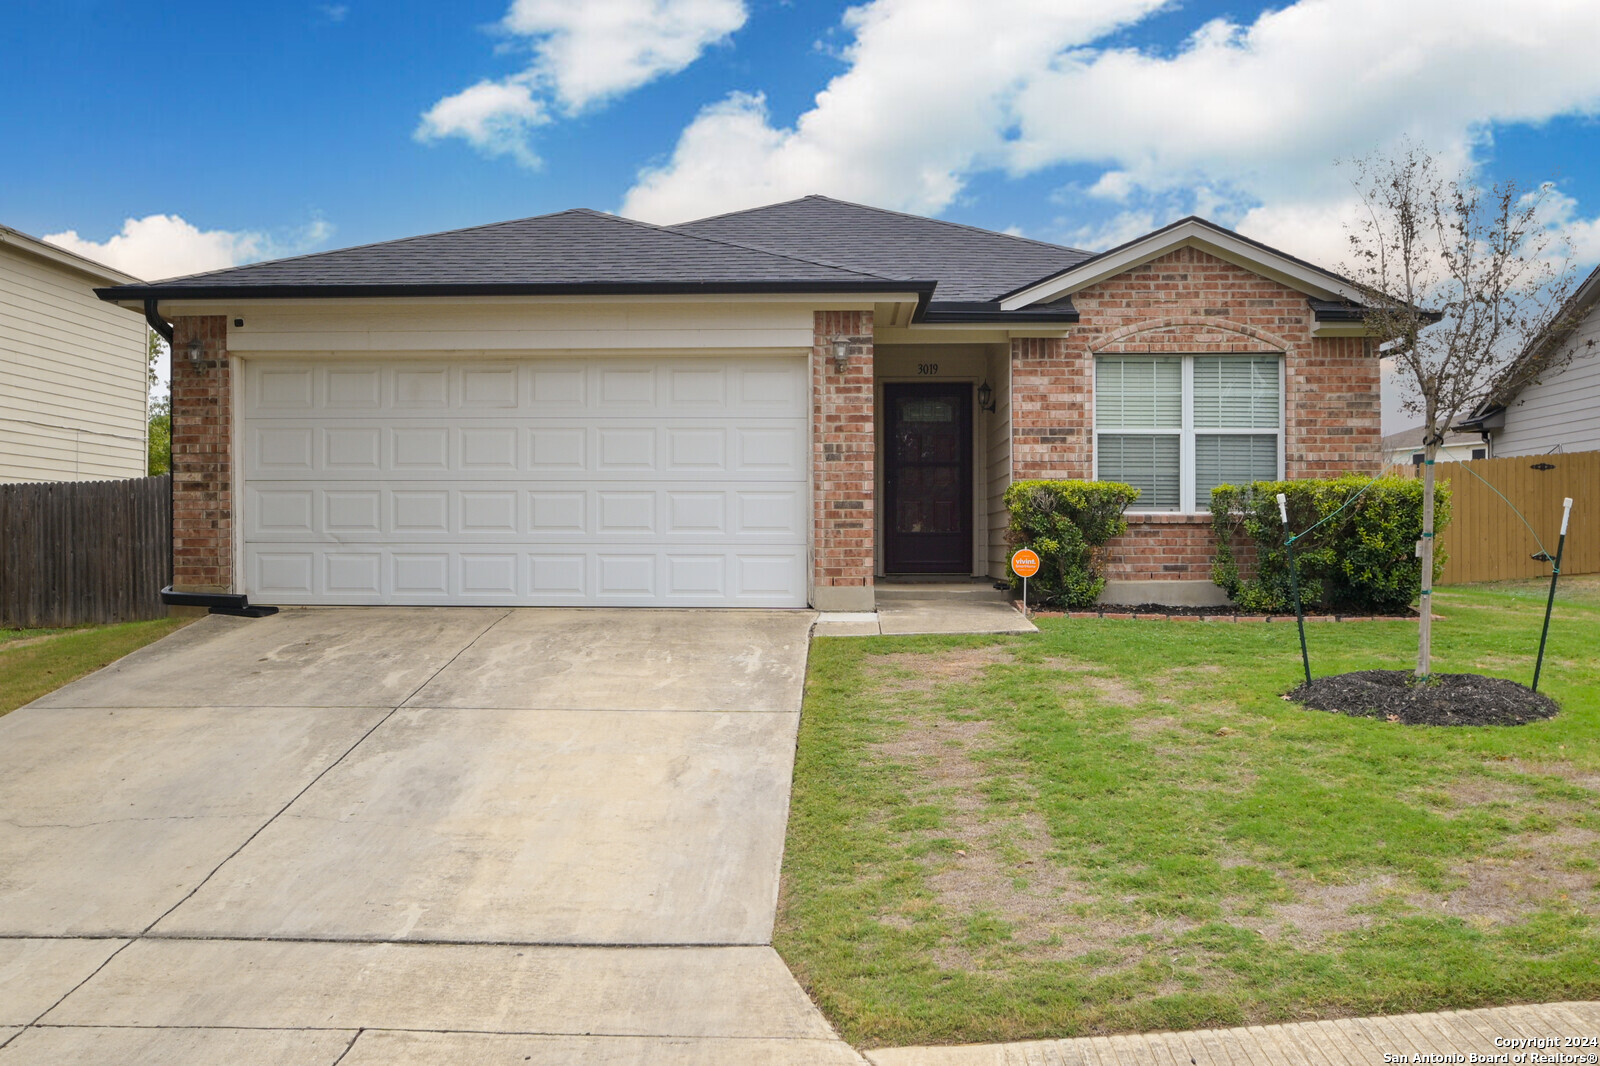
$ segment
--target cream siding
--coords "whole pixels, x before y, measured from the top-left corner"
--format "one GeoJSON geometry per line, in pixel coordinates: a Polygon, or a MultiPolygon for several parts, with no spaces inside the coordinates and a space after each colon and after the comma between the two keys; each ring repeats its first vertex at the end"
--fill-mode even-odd
{"type": "Polygon", "coordinates": [[[812,305],[796,303],[638,301],[529,302],[469,301],[434,307],[355,307],[243,308],[230,312],[229,349],[242,355],[325,351],[392,355],[452,351],[607,352],[773,351],[809,352],[812,342],[812,305]]]}
{"type": "Polygon", "coordinates": [[[1542,382],[1528,386],[1505,412],[1504,428],[1493,431],[1493,457],[1541,454],[1559,449],[1564,452],[1600,450],[1600,307],[1592,308],[1573,334],[1572,343],[1579,346],[1572,362],[1564,370],[1548,375],[1542,382]],[[1596,347],[1584,347],[1591,341],[1596,347]]]}
{"type": "Polygon", "coordinates": [[[1004,503],[1004,493],[1011,483],[1010,367],[1009,344],[992,352],[988,362],[989,374],[987,379],[992,389],[996,411],[979,417],[986,420],[988,435],[986,517],[988,532],[987,573],[998,580],[1007,579],[1009,549],[1006,538],[1009,525],[1009,513],[1004,503]]]}
{"type": "Polygon", "coordinates": [[[145,357],[147,328],[140,315],[98,300],[92,289],[111,282],[33,254],[9,240],[0,244],[0,482],[112,479],[144,476],[146,469],[147,388],[145,357]]]}

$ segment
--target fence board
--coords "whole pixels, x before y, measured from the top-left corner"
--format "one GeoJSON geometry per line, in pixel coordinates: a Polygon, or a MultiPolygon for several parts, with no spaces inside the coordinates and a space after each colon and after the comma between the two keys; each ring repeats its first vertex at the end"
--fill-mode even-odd
{"type": "Polygon", "coordinates": [[[169,476],[122,481],[0,485],[0,626],[34,628],[159,618],[166,613],[159,590],[170,581],[170,545],[169,476]]]}
{"type": "Polygon", "coordinates": [[[1533,536],[1514,511],[1489,486],[1499,490],[1523,515],[1551,554],[1556,550],[1563,496],[1575,499],[1563,564],[1563,574],[1600,573],[1600,451],[1510,457],[1436,465],[1437,478],[1450,481],[1454,517],[1439,539],[1448,556],[1440,584],[1547,577],[1550,565],[1530,558],[1539,548],[1533,536]]]}

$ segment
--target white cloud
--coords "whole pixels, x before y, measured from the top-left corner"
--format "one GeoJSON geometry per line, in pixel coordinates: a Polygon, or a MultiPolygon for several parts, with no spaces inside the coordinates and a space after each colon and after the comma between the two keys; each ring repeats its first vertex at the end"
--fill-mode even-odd
{"type": "Polygon", "coordinates": [[[548,85],[569,113],[597,102],[635,89],[657,78],[686,69],[708,47],[723,40],[744,25],[747,15],[743,0],[611,0],[575,3],[570,0],[515,0],[502,24],[509,33],[536,39],[534,69],[538,83],[548,85]]]}
{"type": "Polygon", "coordinates": [[[202,230],[178,216],[157,214],[138,219],[126,218],[120,231],[101,243],[83,238],[75,229],[43,236],[42,240],[146,280],[157,280],[230,267],[261,259],[302,253],[329,239],[333,226],[319,219],[280,240],[258,231],[202,230]]]}
{"type": "Polygon", "coordinates": [[[456,94],[443,98],[424,114],[415,134],[416,139],[425,143],[452,136],[462,137],[481,152],[491,156],[508,156],[530,169],[540,166],[540,160],[528,145],[528,135],[532,129],[550,122],[544,102],[535,99],[529,86],[513,82],[482,81],[456,94]]]}
{"type": "Polygon", "coordinates": [[[484,154],[508,156],[527,166],[538,165],[529,141],[532,130],[551,121],[554,109],[571,116],[690,66],[707,48],[724,40],[743,25],[748,15],[743,0],[605,0],[596,3],[567,0],[515,0],[498,27],[507,35],[528,40],[534,56],[528,69],[505,78],[485,80],[437,102],[423,117],[415,136],[423,142],[459,135],[484,154]]]}
{"type": "Polygon", "coordinates": [[[762,95],[737,93],[703,110],[682,135],[671,158],[662,166],[643,172],[621,207],[624,214],[652,221],[676,221],[816,192],[915,211],[936,212],[951,203],[972,171],[1001,165],[1013,116],[1010,105],[1025,77],[1044,69],[1063,49],[1082,45],[1161,6],[1162,0],[1090,0],[1072,5],[1051,0],[878,0],[846,11],[843,23],[855,36],[842,53],[849,69],[833,79],[792,127],[774,127],[762,95]]]}
{"type": "Polygon", "coordinates": [[[938,212],[953,201],[973,175],[987,170],[1023,175],[1067,165],[1094,171],[1082,193],[1128,216],[1082,230],[1082,220],[1062,223],[1063,234],[1119,236],[1155,215],[1160,222],[1199,212],[1324,263],[1342,258],[1345,211],[1353,202],[1348,176],[1332,164],[1412,137],[1436,152],[1446,170],[1478,159],[1492,125],[1600,112],[1600,23],[1587,0],[1522,5],[1485,0],[1300,0],[1243,24],[1213,19],[1169,55],[1095,46],[1111,31],[1137,22],[1161,5],[1137,0],[1100,0],[1071,6],[1055,0],[872,0],[844,16],[854,40],[841,53],[848,66],[791,125],[775,124],[758,94],[736,94],[704,110],[683,132],[669,160],[642,173],[622,204],[623,213],[655,221],[676,221],[816,191],[920,212],[938,212]]]}

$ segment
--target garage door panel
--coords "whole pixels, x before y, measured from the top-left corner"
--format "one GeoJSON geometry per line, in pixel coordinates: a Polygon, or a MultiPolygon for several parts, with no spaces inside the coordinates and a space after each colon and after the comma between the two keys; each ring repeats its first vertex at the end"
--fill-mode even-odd
{"type": "Polygon", "coordinates": [[[805,591],[809,395],[803,358],[645,360],[280,363],[250,361],[244,374],[245,571],[256,599],[279,603],[460,603],[803,606],[805,591]]]}
{"type": "Polygon", "coordinates": [[[271,546],[247,545],[246,562],[254,598],[283,605],[349,604],[582,605],[715,607],[728,605],[790,607],[803,595],[803,550],[690,550],[600,549],[584,545],[535,551],[467,550],[451,542],[433,545],[383,546],[348,545],[312,550],[274,550],[271,546]]]}
{"type": "Polygon", "coordinates": [[[255,543],[409,543],[445,535],[464,544],[503,543],[521,546],[538,542],[695,543],[734,545],[756,542],[804,543],[805,493],[801,485],[746,488],[700,483],[655,484],[635,482],[602,485],[527,488],[524,482],[505,480],[452,486],[426,481],[396,483],[337,483],[293,488],[287,483],[251,483],[246,492],[246,538],[255,543]]]}

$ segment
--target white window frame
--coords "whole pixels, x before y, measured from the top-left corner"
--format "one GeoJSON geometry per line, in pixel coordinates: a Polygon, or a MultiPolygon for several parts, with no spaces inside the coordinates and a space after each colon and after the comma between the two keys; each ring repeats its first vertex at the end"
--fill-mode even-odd
{"type": "MultiPolygon", "coordinates": [[[[1179,507],[1176,511],[1139,507],[1137,501],[1128,511],[1146,514],[1209,514],[1209,509],[1195,508],[1196,470],[1195,441],[1198,436],[1276,435],[1277,479],[1284,480],[1286,465],[1286,360],[1283,353],[1259,352],[1220,353],[1165,353],[1120,352],[1094,356],[1096,363],[1091,380],[1092,393],[1098,380],[1098,360],[1119,357],[1181,360],[1181,424],[1179,428],[1143,428],[1109,427],[1106,433],[1119,436],[1176,436],[1180,439],[1179,507]],[[1197,429],[1194,423],[1194,359],[1229,355],[1252,357],[1276,357],[1278,366],[1279,413],[1277,427],[1212,427],[1197,429]]],[[[1092,477],[1099,481],[1099,450],[1098,394],[1091,396],[1092,450],[1092,477]]]]}

